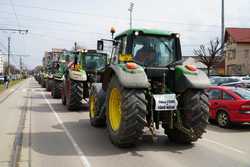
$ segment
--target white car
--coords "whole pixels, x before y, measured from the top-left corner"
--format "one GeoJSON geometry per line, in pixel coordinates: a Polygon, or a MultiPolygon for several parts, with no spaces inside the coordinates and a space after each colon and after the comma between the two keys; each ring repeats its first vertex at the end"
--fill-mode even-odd
{"type": "Polygon", "coordinates": [[[4,82],[4,76],[0,76],[0,84],[3,84],[4,82]]]}

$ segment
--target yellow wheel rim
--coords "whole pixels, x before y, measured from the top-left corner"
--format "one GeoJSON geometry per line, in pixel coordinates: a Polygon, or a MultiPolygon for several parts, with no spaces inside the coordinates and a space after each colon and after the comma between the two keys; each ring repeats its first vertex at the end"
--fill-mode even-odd
{"type": "Polygon", "coordinates": [[[90,114],[91,118],[94,118],[96,114],[95,102],[95,98],[92,94],[92,96],[90,96],[90,114]]]}
{"type": "Polygon", "coordinates": [[[110,95],[109,100],[109,114],[108,112],[109,120],[110,124],[113,131],[117,131],[119,129],[121,121],[121,96],[119,90],[117,88],[113,88],[110,95]]]}

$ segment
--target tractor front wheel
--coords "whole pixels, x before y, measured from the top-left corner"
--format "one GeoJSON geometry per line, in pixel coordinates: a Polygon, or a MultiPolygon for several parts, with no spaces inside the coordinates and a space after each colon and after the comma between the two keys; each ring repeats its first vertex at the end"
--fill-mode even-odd
{"type": "Polygon", "coordinates": [[[118,81],[117,77],[113,77],[109,85],[107,93],[107,101],[106,118],[107,126],[110,138],[112,143],[120,147],[129,147],[135,145],[139,138],[141,137],[145,123],[145,119],[147,111],[147,103],[143,89],[127,89],[122,86],[118,81]]]}
{"type": "Polygon", "coordinates": [[[189,135],[180,130],[176,128],[171,130],[165,129],[165,132],[168,136],[170,141],[172,141],[178,143],[188,144],[192,142],[197,141],[202,135],[205,131],[205,129],[208,123],[209,115],[209,108],[208,97],[206,93],[204,91],[200,90],[189,90],[183,94],[180,98],[179,103],[180,103],[179,107],[181,115],[182,123],[185,128],[191,130],[190,134],[189,135]]]}
{"type": "Polygon", "coordinates": [[[89,104],[89,110],[90,122],[92,126],[97,127],[102,127],[106,125],[105,108],[102,107],[105,106],[105,102],[106,94],[102,88],[102,84],[100,83],[94,83],[96,84],[92,84],[90,91],[89,104]]]}

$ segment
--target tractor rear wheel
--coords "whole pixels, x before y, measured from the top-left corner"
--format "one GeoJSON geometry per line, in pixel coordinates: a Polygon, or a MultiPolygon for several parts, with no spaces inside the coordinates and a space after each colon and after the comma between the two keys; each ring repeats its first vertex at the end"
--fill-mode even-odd
{"type": "Polygon", "coordinates": [[[51,94],[53,98],[60,98],[61,96],[62,82],[63,81],[59,81],[54,79],[53,81],[52,79],[52,87],[51,94]]]}
{"type": "Polygon", "coordinates": [[[135,145],[138,140],[142,135],[145,123],[145,119],[147,111],[147,103],[143,89],[127,89],[122,86],[118,81],[117,77],[113,77],[109,85],[107,93],[107,105],[106,118],[107,126],[110,138],[112,143],[120,147],[129,147],[135,145]]]}
{"type": "Polygon", "coordinates": [[[205,131],[205,129],[208,123],[209,115],[209,108],[208,97],[206,93],[204,91],[200,90],[189,90],[186,92],[180,97],[181,99],[179,100],[180,104],[179,106],[181,114],[182,123],[185,128],[190,129],[192,130],[191,135],[188,135],[178,129],[175,129],[171,130],[165,129],[165,132],[168,136],[170,141],[172,141],[178,143],[189,144],[189,143],[197,141],[202,135],[205,131]]]}
{"type": "Polygon", "coordinates": [[[66,105],[66,87],[64,82],[62,83],[61,96],[61,100],[63,105],[66,105]]]}
{"type": "Polygon", "coordinates": [[[51,91],[51,86],[52,88],[51,83],[52,85],[52,80],[51,79],[47,79],[45,85],[46,83],[46,89],[47,91],[51,91]]]}
{"type": "Polygon", "coordinates": [[[42,88],[45,88],[46,86],[45,81],[47,80],[43,79],[42,78],[41,83],[42,88]]]}
{"type": "Polygon", "coordinates": [[[68,110],[77,110],[81,108],[82,107],[83,91],[83,82],[73,80],[69,79],[68,80],[66,83],[66,93],[65,91],[66,97],[66,105],[68,110]]]}
{"type": "Polygon", "coordinates": [[[89,110],[90,122],[92,126],[97,127],[102,127],[106,125],[105,108],[103,108],[105,102],[106,94],[102,88],[102,84],[100,83],[94,83],[96,84],[92,84],[90,91],[89,104],[89,110]],[[100,111],[103,110],[105,111],[100,111]]]}

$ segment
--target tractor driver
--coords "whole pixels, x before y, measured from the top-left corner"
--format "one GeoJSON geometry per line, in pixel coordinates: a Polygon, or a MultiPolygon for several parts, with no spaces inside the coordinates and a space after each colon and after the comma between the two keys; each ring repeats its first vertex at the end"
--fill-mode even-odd
{"type": "Polygon", "coordinates": [[[137,51],[135,56],[134,59],[140,63],[144,65],[148,66],[153,64],[155,60],[155,53],[156,55],[154,48],[148,44],[146,43],[144,43],[143,47],[137,51]]]}

